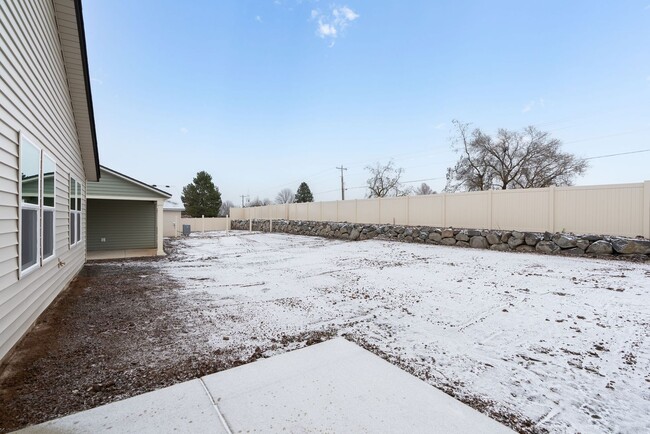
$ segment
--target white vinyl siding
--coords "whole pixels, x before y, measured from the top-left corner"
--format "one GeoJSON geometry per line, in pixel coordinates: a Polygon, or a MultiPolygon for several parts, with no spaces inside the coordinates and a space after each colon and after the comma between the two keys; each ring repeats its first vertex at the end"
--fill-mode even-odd
{"type": "MultiPolygon", "coordinates": [[[[69,209],[68,201],[69,175],[81,180],[86,180],[60,43],[52,0],[7,0],[0,2],[0,361],[6,355],[41,313],[82,268],[85,261],[85,247],[70,249],[68,237],[69,209]],[[54,180],[53,241],[53,255],[38,268],[20,277],[19,250],[20,205],[19,200],[20,158],[19,137],[22,133],[33,139],[56,164],[56,175],[54,180]]],[[[82,218],[81,238],[85,239],[85,218],[82,218]]],[[[85,198],[82,191],[82,209],[85,210],[85,198]]]]}

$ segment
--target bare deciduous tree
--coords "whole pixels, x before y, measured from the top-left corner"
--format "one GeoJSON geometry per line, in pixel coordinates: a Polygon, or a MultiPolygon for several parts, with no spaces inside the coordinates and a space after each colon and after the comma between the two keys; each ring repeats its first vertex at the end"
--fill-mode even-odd
{"type": "Polygon", "coordinates": [[[453,168],[448,168],[446,191],[456,191],[463,190],[474,191],[494,189],[533,188],[547,187],[553,185],[571,185],[575,177],[583,174],[588,166],[586,160],[561,151],[561,141],[551,137],[549,133],[541,131],[531,125],[521,132],[499,129],[494,139],[477,128],[470,131],[470,124],[453,121],[458,133],[453,146],[456,151],[461,153],[461,157],[453,168]]]}
{"type": "Polygon", "coordinates": [[[234,203],[229,200],[227,200],[222,202],[218,215],[222,217],[230,215],[230,208],[234,207],[234,203]]]}
{"type": "Polygon", "coordinates": [[[376,197],[403,196],[407,195],[411,192],[411,188],[405,188],[400,180],[404,172],[404,168],[395,168],[391,160],[388,164],[384,165],[377,163],[376,166],[367,166],[366,168],[370,173],[371,177],[367,181],[367,185],[369,190],[368,197],[371,198],[376,197]]]}
{"type": "Polygon", "coordinates": [[[294,194],[292,190],[288,188],[284,188],[277,195],[275,200],[277,204],[293,203],[294,201],[294,194]]]}
{"type": "Polygon", "coordinates": [[[256,198],[252,200],[248,203],[248,207],[253,207],[269,205],[272,203],[268,198],[263,199],[259,199],[259,197],[254,197],[256,198]]]}
{"type": "Polygon", "coordinates": [[[415,189],[415,194],[418,195],[425,195],[436,194],[437,192],[432,189],[428,184],[423,182],[420,186],[415,189]]]}

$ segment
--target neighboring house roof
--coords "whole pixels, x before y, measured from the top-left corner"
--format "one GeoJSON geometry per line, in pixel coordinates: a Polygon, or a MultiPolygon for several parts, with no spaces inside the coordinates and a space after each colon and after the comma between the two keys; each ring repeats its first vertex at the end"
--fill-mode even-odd
{"type": "Polygon", "coordinates": [[[90,181],[98,181],[100,176],[100,168],[90,82],[81,0],[53,0],[59,37],[65,68],[77,133],[86,179],[90,181]]]}
{"type": "Polygon", "coordinates": [[[163,208],[164,211],[185,211],[185,208],[183,204],[178,202],[177,201],[172,199],[169,199],[165,201],[163,208]]]}
{"type": "Polygon", "coordinates": [[[97,199],[102,198],[111,199],[124,198],[145,200],[151,198],[161,198],[168,199],[172,196],[170,193],[163,191],[143,182],[104,166],[100,166],[101,178],[99,182],[92,182],[87,184],[87,196],[91,199],[97,199]]]}

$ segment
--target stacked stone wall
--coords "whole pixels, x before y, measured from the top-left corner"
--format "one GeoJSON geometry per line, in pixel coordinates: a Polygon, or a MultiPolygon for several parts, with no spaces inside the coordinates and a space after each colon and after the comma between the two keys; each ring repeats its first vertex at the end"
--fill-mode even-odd
{"type": "MultiPolygon", "coordinates": [[[[487,249],[501,251],[532,252],[573,256],[590,256],[603,257],[624,256],[631,259],[650,260],[650,241],[642,238],[628,238],[599,235],[578,235],[563,233],[552,233],[444,228],[413,226],[370,224],[362,224],[285,220],[252,220],[253,231],[269,232],[272,227],[272,232],[325,237],[357,241],[375,238],[420,243],[487,249]]],[[[248,230],[251,224],[250,220],[232,220],[231,226],[232,230],[248,230]]]]}

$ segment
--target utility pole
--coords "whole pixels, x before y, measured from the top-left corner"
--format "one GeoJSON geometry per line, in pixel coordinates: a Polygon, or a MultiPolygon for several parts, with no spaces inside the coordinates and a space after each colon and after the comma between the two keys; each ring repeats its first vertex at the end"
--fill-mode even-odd
{"type": "Polygon", "coordinates": [[[340,169],[341,171],[341,194],[342,200],[345,200],[345,196],[344,191],[345,191],[344,184],[344,180],[343,171],[348,169],[342,166],[340,167],[336,167],[336,169],[340,169]]]}
{"type": "Polygon", "coordinates": [[[245,205],[244,204],[244,199],[246,199],[244,198],[249,199],[249,196],[245,195],[241,195],[240,198],[241,196],[242,205],[242,209],[245,205]]]}

